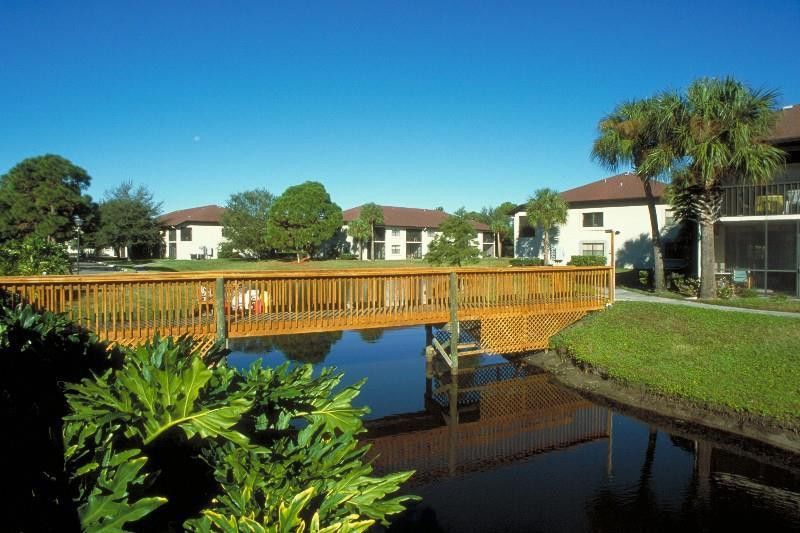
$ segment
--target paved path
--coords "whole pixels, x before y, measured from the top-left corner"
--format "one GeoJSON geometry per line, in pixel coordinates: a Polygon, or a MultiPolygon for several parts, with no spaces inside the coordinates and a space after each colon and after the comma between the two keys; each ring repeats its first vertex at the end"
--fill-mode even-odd
{"type": "Polygon", "coordinates": [[[657,296],[628,290],[621,288],[616,288],[615,293],[615,299],[618,301],[635,301],[661,303],[671,305],[681,305],[716,310],[739,312],[745,313],[766,315],[788,317],[800,319],[800,313],[777,311],[753,309],[707,304],[689,300],[666,298],[657,296]]]}
{"type": "Polygon", "coordinates": [[[93,261],[82,260],[78,263],[80,275],[106,274],[120,271],[120,269],[113,266],[108,265],[93,261]]]}

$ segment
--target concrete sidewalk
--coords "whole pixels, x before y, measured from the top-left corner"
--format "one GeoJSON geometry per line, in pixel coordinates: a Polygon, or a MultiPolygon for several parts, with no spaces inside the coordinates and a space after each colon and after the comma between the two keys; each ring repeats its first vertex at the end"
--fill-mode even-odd
{"type": "Polygon", "coordinates": [[[632,301],[661,303],[671,305],[679,305],[709,309],[736,312],[765,315],[787,317],[800,319],[800,313],[742,308],[709,304],[683,299],[678,299],[666,298],[657,296],[628,290],[621,288],[616,288],[615,293],[615,297],[617,301],[632,301]]]}

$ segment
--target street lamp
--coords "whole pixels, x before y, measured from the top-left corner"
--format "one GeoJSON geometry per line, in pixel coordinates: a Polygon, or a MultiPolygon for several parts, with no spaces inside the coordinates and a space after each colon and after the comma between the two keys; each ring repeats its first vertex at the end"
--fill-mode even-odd
{"type": "Polygon", "coordinates": [[[81,227],[83,222],[79,215],[75,215],[73,219],[76,227],[77,243],[76,269],[76,274],[80,274],[80,255],[81,251],[80,242],[80,235],[81,227]]]}
{"type": "Polygon", "coordinates": [[[610,257],[611,261],[610,286],[609,285],[612,302],[615,295],[615,235],[619,235],[621,231],[616,231],[612,229],[606,229],[604,232],[610,234],[610,244],[611,252],[610,257]]]}

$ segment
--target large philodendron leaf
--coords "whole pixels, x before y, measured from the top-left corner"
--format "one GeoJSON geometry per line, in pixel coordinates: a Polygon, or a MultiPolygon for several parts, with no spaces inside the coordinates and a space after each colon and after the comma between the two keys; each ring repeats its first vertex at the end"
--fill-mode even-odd
{"type": "Polygon", "coordinates": [[[361,417],[369,412],[368,407],[358,408],[351,405],[352,400],[358,395],[365,379],[353,385],[343,389],[330,398],[321,398],[315,401],[313,409],[303,413],[297,413],[301,416],[307,417],[313,426],[319,427],[326,431],[333,433],[337,430],[349,434],[355,434],[361,431],[362,427],[361,417]]]}
{"type": "Polygon", "coordinates": [[[131,485],[142,484],[147,476],[141,472],[148,458],[139,455],[140,450],[136,449],[115,453],[109,448],[104,458],[97,481],[78,511],[82,529],[86,532],[122,532],[126,523],[137,521],[165,503],[167,499],[159,497],[149,497],[131,501],[129,497],[131,485]]]}
{"type": "Polygon", "coordinates": [[[363,520],[356,514],[348,515],[325,527],[320,529],[320,517],[318,513],[314,513],[309,523],[301,515],[308,506],[316,490],[311,486],[286,501],[281,501],[278,506],[277,520],[273,521],[265,517],[225,515],[216,511],[206,510],[201,518],[188,521],[185,525],[189,530],[201,533],[216,531],[227,533],[302,533],[306,531],[310,533],[359,533],[365,531],[374,524],[374,519],[363,520]]]}
{"type": "Polygon", "coordinates": [[[123,423],[126,436],[140,439],[142,445],[147,445],[172,427],[180,427],[190,439],[197,434],[203,437],[220,437],[246,446],[248,438],[232,428],[252,405],[252,392],[245,390],[235,391],[227,395],[202,396],[204,389],[209,383],[214,373],[197,354],[191,353],[191,345],[183,339],[156,338],[153,342],[127,352],[123,367],[113,374],[113,380],[106,375],[69,387],[68,400],[73,413],[66,420],[99,426],[111,423],[123,423]]]}

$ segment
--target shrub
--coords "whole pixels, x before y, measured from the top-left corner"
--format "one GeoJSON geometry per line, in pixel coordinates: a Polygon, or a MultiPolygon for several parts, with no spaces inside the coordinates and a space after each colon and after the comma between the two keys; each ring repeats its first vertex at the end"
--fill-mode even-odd
{"type": "Polygon", "coordinates": [[[743,298],[754,298],[758,296],[758,291],[748,287],[736,286],[736,296],[743,298]]]}
{"type": "Polygon", "coordinates": [[[0,249],[0,275],[47,275],[70,274],[70,260],[65,246],[51,242],[41,237],[31,235],[20,241],[13,241],[5,243],[0,249]]]}
{"type": "Polygon", "coordinates": [[[732,282],[729,278],[723,277],[719,279],[718,278],[717,283],[716,292],[717,298],[724,299],[730,299],[734,294],[734,286],[732,282]]]}
{"type": "Polygon", "coordinates": [[[596,266],[606,266],[606,260],[605,256],[589,255],[572,255],[569,263],[567,264],[574,266],[581,266],[585,267],[596,266]]]}
{"type": "Polygon", "coordinates": [[[540,258],[516,258],[510,260],[509,264],[514,267],[527,267],[542,266],[544,261],[540,258]]]}
{"type": "Polygon", "coordinates": [[[670,278],[670,284],[674,290],[683,295],[689,297],[696,297],[699,295],[700,283],[700,279],[688,277],[678,273],[673,273],[670,278]]]}
{"type": "Polygon", "coordinates": [[[652,280],[651,271],[647,270],[638,270],[638,276],[640,285],[649,288],[652,286],[652,280]]]}
{"type": "Polygon", "coordinates": [[[411,475],[410,471],[376,478],[364,456],[368,448],[357,443],[356,435],[363,431],[360,417],[368,410],[350,405],[362,384],[339,389],[340,377],[327,368],[314,378],[311,365],[263,368],[259,360],[243,373],[226,366],[221,345],[214,347],[205,361],[193,350],[191,339],[156,338],[144,346],[127,351],[122,367],[68,387],[67,399],[72,413],[65,418],[66,461],[78,494],[79,513],[84,530],[97,530],[136,521],[136,530],[172,530],[181,527],[195,531],[218,529],[227,531],[296,530],[325,528],[360,531],[401,511],[409,496],[389,497],[411,475]]]}
{"type": "Polygon", "coordinates": [[[346,252],[342,252],[338,254],[338,259],[345,260],[355,260],[359,257],[357,255],[352,253],[346,252]]]}
{"type": "Polygon", "coordinates": [[[37,311],[28,305],[16,305],[8,295],[0,295],[0,411],[7,428],[13,428],[13,438],[6,439],[0,465],[4,472],[14,472],[13,481],[8,483],[4,503],[15,512],[7,514],[5,528],[11,531],[70,531],[79,529],[77,514],[70,504],[72,496],[64,469],[64,448],[62,436],[62,417],[68,412],[63,392],[63,382],[76,381],[103,372],[119,362],[94,336],[58,314],[37,311]]]}

